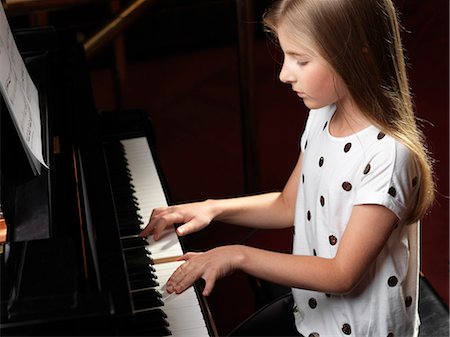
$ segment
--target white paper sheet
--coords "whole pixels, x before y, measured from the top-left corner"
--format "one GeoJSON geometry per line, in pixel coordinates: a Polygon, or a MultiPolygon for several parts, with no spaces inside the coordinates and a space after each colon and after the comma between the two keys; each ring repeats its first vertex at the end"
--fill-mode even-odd
{"type": "Polygon", "coordinates": [[[42,150],[41,127],[38,92],[28,72],[17,47],[4,11],[3,6],[0,6],[0,90],[7,106],[24,147],[33,170],[35,173],[40,173],[40,164],[47,166],[43,159],[42,150]]]}

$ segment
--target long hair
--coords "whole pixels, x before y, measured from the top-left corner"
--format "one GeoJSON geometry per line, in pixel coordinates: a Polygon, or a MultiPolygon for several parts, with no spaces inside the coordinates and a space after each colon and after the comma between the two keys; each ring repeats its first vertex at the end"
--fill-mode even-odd
{"type": "Polygon", "coordinates": [[[411,223],[423,217],[432,204],[435,190],[431,158],[427,149],[424,136],[417,124],[414,112],[407,74],[398,18],[397,13],[391,0],[278,0],[265,14],[263,20],[266,28],[275,34],[281,23],[293,38],[313,49],[328,62],[345,83],[355,103],[371,122],[385,133],[397,139],[410,149],[416,158],[421,174],[419,185],[419,193],[416,204],[412,206],[402,222],[411,223]]]}

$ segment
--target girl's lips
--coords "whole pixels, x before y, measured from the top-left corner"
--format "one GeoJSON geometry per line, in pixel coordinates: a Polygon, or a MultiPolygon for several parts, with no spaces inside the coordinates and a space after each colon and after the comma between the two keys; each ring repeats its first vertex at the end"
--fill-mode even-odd
{"type": "Polygon", "coordinates": [[[300,97],[304,97],[305,95],[305,93],[303,92],[296,92],[296,94],[300,97]]]}

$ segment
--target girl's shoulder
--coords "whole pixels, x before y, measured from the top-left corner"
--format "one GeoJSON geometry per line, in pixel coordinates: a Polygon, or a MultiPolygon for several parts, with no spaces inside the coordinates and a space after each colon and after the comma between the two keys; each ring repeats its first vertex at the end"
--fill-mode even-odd
{"type": "Polygon", "coordinates": [[[372,156],[380,157],[385,160],[389,160],[401,165],[411,161],[413,157],[412,151],[404,144],[399,140],[389,135],[388,135],[376,128],[373,128],[371,141],[368,153],[372,156]]]}

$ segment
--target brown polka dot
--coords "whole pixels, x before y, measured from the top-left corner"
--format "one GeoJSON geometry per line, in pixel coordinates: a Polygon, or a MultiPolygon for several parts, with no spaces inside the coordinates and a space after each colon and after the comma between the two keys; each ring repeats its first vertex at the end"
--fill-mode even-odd
{"type": "Polygon", "coordinates": [[[394,337],[394,334],[392,333],[390,333],[386,336],[389,337],[394,337]]]}
{"type": "Polygon", "coordinates": [[[322,157],[320,157],[319,162],[319,167],[322,167],[324,162],[324,158],[322,157]]]}
{"type": "Polygon", "coordinates": [[[412,297],[410,296],[406,296],[405,301],[405,305],[407,308],[411,306],[412,302],[412,297]]]}
{"type": "Polygon", "coordinates": [[[417,176],[413,178],[412,181],[412,186],[413,188],[416,187],[416,186],[418,182],[418,177],[417,176]]]}
{"type": "Polygon", "coordinates": [[[342,328],[342,332],[346,335],[350,335],[351,333],[351,327],[348,323],[344,323],[346,324],[343,324],[342,328]]]}
{"type": "Polygon", "coordinates": [[[302,183],[306,182],[305,181],[305,177],[303,173],[302,175],[302,183]]]}
{"type": "Polygon", "coordinates": [[[298,307],[296,304],[293,308],[293,312],[295,313],[299,311],[298,307]]]}
{"type": "Polygon", "coordinates": [[[313,255],[316,256],[317,256],[317,253],[315,249],[313,249],[313,255]]]}
{"type": "Polygon", "coordinates": [[[308,209],[307,214],[307,220],[310,221],[311,219],[311,213],[308,209]]]}
{"type": "Polygon", "coordinates": [[[324,295],[328,298],[332,297],[330,296],[332,295],[327,293],[324,295]]]}
{"type": "Polygon", "coordinates": [[[352,144],[350,143],[346,143],[344,147],[344,151],[345,153],[349,152],[349,151],[351,148],[352,144]]]}
{"type": "Polygon", "coordinates": [[[379,132],[377,136],[377,139],[380,140],[384,138],[385,136],[386,135],[382,132],[379,132]]]}
{"type": "Polygon", "coordinates": [[[346,181],[347,182],[343,182],[342,184],[342,188],[346,191],[350,191],[352,188],[352,187],[351,183],[346,181]]]}
{"type": "Polygon", "coordinates": [[[322,207],[324,206],[325,202],[325,200],[323,196],[320,196],[320,203],[322,207]]]}
{"type": "Polygon", "coordinates": [[[314,333],[311,333],[307,336],[310,337],[320,337],[320,334],[316,332],[312,332],[314,333]]]}
{"type": "Polygon", "coordinates": [[[326,122],[325,123],[323,127],[323,129],[324,131],[327,126],[328,122],[328,121],[326,122]]]}
{"type": "Polygon", "coordinates": [[[312,298],[310,298],[308,302],[309,305],[311,309],[315,309],[317,307],[317,303],[316,299],[312,298]]]}
{"type": "Polygon", "coordinates": [[[329,241],[330,245],[334,246],[334,244],[335,246],[338,240],[336,237],[337,236],[331,235],[329,237],[329,241]]]}
{"type": "Polygon", "coordinates": [[[308,144],[308,140],[306,140],[305,143],[305,149],[306,149],[308,144]]]}
{"type": "Polygon", "coordinates": [[[393,276],[389,277],[388,281],[388,285],[391,287],[393,287],[397,285],[398,281],[397,277],[396,276],[393,276]]]}
{"type": "Polygon", "coordinates": [[[393,186],[389,188],[388,193],[390,195],[393,197],[395,197],[397,192],[396,191],[395,186],[394,188],[393,186]]]}
{"type": "Polygon", "coordinates": [[[365,175],[369,173],[371,168],[370,164],[371,163],[367,164],[363,172],[365,175]]]}

